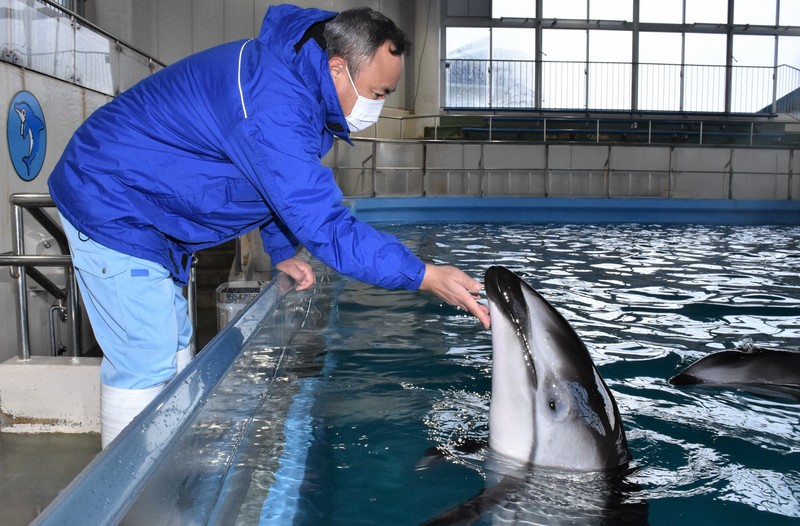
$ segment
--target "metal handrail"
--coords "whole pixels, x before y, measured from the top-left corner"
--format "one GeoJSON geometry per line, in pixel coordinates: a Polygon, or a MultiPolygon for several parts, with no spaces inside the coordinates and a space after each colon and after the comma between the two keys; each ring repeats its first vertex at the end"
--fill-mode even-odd
{"type": "MultiPolygon", "coordinates": [[[[25,361],[30,360],[30,336],[28,324],[27,285],[27,276],[32,277],[59,301],[68,300],[67,314],[70,325],[72,355],[74,359],[81,355],[80,307],[77,283],[66,236],[58,224],[41,209],[56,207],[49,194],[25,193],[16,193],[8,197],[12,207],[12,240],[14,247],[13,253],[0,255],[0,266],[10,266],[16,283],[15,291],[16,295],[19,359],[25,361]],[[23,213],[26,209],[58,243],[63,255],[57,256],[28,255],[24,253],[24,230],[23,213]],[[55,284],[38,271],[35,267],[64,267],[66,278],[66,290],[62,292],[55,284]]],[[[196,349],[196,326],[197,312],[196,271],[197,259],[193,258],[187,290],[188,317],[192,327],[192,344],[196,349]]]]}
{"type": "Polygon", "coordinates": [[[81,353],[80,308],[74,271],[65,236],[57,225],[41,208],[55,206],[49,194],[17,193],[8,197],[12,210],[12,242],[14,246],[12,254],[0,255],[0,266],[10,266],[15,283],[16,308],[17,312],[18,356],[21,361],[29,361],[31,356],[27,293],[27,281],[28,273],[50,293],[60,301],[67,299],[67,318],[70,323],[70,340],[73,358],[78,358],[81,353]],[[23,211],[26,209],[33,212],[33,216],[56,240],[61,250],[68,253],[60,256],[25,255],[23,211]],[[66,280],[66,289],[62,295],[59,288],[35,268],[40,266],[53,267],[64,267],[66,280]]]}
{"type": "MultiPolygon", "coordinates": [[[[8,197],[12,207],[12,240],[14,247],[13,253],[0,255],[0,266],[10,266],[16,283],[15,291],[16,295],[19,359],[25,361],[30,360],[30,336],[28,324],[27,279],[29,275],[59,301],[68,300],[67,315],[70,325],[72,355],[74,359],[81,355],[80,307],[77,283],[66,236],[58,224],[40,209],[56,206],[49,194],[25,193],[16,193],[8,197]],[[26,208],[58,243],[63,255],[57,256],[28,255],[24,253],[24,233],[23,212],[26,208]],[[38,271],[35,267],[64,267],[66,278],[66,291],[62,292],[55,284],[38,271]]],[[[187,287],[188,318],[193,328],[192,335],[192,345],[196,348],[196,318],[197,314],[196,273],[197,258],[193,258],[189,281],[187,287]]]]}

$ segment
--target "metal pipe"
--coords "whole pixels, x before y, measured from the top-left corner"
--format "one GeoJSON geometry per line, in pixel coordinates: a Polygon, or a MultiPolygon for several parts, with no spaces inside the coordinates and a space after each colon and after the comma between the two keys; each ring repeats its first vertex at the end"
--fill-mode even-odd
{"type": "Polygon", "coordinates": [[[0,266],[10,266],[14,267],[23,266],[46,266],[50,267],[71,266],[71,257],[68,255],[53,255],[55,256],[39,255],[11,254],[2,254],[0,257],[0,266]]]}
{"type": "Polygon", "coordinates": [[[237,276],[241,276],[243,273],[242,250],[241,241],[241,237],[237,237],[235,240],[235,245],[234,268],[234,272],[237,276]]]}
{"type": "Polygon", "coordinates": [[[192,256],[192,263],[190,267],[190,273],[189,280],[187,284],[187,299],[188,317],[192,330],[190,342],[193,354],[197,353],[197,297],[196,290],[197,268],[198,260],[197,256],[192,256]]]}
{"type": "MultiPolygon", "coordinates": [[[[17,308],[18,355],[20,360],[25,361],[30,360],[30,336],[28,322],[27,287],[26,270],[24,266],[18,266],[13,270],[15,277],[15,289],[17,308]]],[[[24,254],[24,241],[22,236],[23,228],[23,209],[18,206],[12,204],[12,243],[17,254],[24,254]]]]}
{"type": "Polygon", "coordinates": [[[58,321],[66,321],[67,317],[67,310],[59,303],[53,305],[49,310],[50,332],[51,355],[55,357],[59,355],[59,340],[56,336],[56,329],[58,321]],[[56,310],[59,314],[58,318],[54,320],[53,315],[56,310]]]}
{"type": "Polygon", "coordinates": [[[38,207],[29,207],[28,211],[56,241],[62,254],[70,254],[67,238],[63,231],[51,216],[38,207]]]}
{"type": "Polygon", "coordinates": [[[75,272],[72,266],[66,267],[66,280],[68,304],[68,311],[70,330],[70,339],[72,354],[72,358],[78,358],[82,353],[82,341],[81,320],[82,318],[78,294],[79,294],[75,272]]]}
{"type": "Polygon", "coordinates": [[[47,292],[58,300],[61,301],[65,300],[67,295],[66,290],[60,288],[51,280],[41,272],[35,266],[30,266],[26,268],[29,277],[42,287],[47,292]]]}
{"type": "Polygon", "coordinates": [[[66,237],[61,229],[51,216],[40,209],[44,207],[53,207],[54,203],[50,195],[41,193],[16,193],[8,197],[12,206],[13,220],[12,234],[15,254],[0,255],[0,266],[10,266],[16,282],[19,357],[22,361],[30,359],[30,337],[27,306],[27,273],[51,294],[60,300],[68,299],[67,317],[70,323],[70,339],[72,356],[76,358],[81,355],[81,319],[77,285],[67,242],[66,237]],[[31,214],[46,230],[55,239],[64,255],[49,256],[29,255],[24,254],[23,221],[23,209],[27,209],[31,214]],[[66,291],[60,289],[37,270],[34,266],[44,266],[65,267],[66,291]]]}
{"type": "Polygon", "coordinates": [[[26,207],[50,207],[54,206],[54,202],[52,198],[49,194],[39,193],[14,193],[9,198],[10,204],[26,207]]]}

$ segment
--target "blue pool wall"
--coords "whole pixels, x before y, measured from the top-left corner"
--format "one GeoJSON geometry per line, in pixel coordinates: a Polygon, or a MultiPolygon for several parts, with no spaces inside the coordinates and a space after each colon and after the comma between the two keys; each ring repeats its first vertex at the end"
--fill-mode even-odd
{"type": "Polygon", "coordinates": [[[438,197],[382,197],[378,198],[351,198],[346,201],[357,218],[370,223],[473,222],[512,222],[589,224],[596,223],[680,224],[773,225],[800,225],[800,201],[782,200],[742,200],[651,198],[646,199],[618,198],[438,197]]]}

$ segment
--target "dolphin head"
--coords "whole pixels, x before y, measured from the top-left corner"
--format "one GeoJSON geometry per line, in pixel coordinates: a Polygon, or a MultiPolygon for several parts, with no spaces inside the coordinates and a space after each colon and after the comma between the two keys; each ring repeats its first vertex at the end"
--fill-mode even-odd
{"type": "Polygon", "coordinates": [[[512,459],[536,466],[575,471],[605,471],[625,465],[630,459],[626,438],[617,406],[613,396],[597,370],[585,345],[561,314],[532,288],[506,268],[496,266],[486,270],[485,283],[491,318],[493,354],[491,403],[490,408],[490,446],[494,451],[512,459]]]}

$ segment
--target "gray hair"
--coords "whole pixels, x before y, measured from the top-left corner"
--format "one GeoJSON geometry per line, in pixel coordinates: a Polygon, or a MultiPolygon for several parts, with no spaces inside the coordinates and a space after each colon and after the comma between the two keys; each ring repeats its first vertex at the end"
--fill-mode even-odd
{"type": "Polygon", "coordinates": [[[411,47],[411,43],[405,33],[390,19],[379,12],[367,7],[362,7],[344,11],[340,13],[326,24],[323,36],[327,45],[327,50],[330,57],[341,57],[346,61],[351,75],[355,78],[359,70],[371,61],[378,49],[387,41],[391,44],[390,52],[395,56],[407,54],[411,47]]]}

